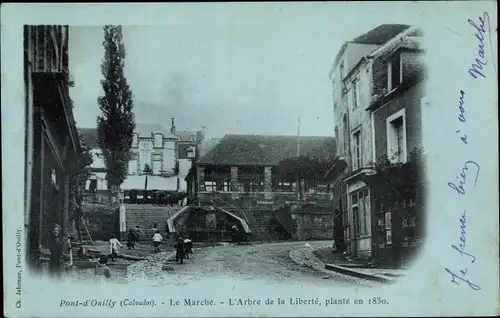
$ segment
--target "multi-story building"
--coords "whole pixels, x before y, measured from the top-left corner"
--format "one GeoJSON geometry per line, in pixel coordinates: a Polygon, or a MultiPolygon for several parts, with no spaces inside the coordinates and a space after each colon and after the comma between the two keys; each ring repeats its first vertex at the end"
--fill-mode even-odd
{"type": "Polygon", "coordinates": [[[335,208],[337,218],[336,222],[341,224],[337,228],[342,228],[343,235],[336,234],[335,237],[343,242],[342,247],[349,253],[359,257],[370,257],[372,244],[371,239],[371,203],[370,189],[363,180],[365,176],[373,173],[375,159],[374,144],[373,119],[370,113],[366,111],[372,100],[372,95],[373,72],[370,54],[411,26],[405,25],[382,25],[370,31],[343,45],[336,58],[329,74],[333,89],[333,107],[338,156],[336,162],[327,174],[334,194],[335,208]]]}
{"type": "Polygon", "coordinates": [[[178,151],[178,173],[180,182],[179,191],[187,192],[187,184],[185,179],[188,174],[192,164],[192,160],[196,157],[196,153],[200,146],[204,141],[204,134],[205,136],[204,129],[201,131],[190,131],[186,130],[182,131],[177,131],[176,134],[179,138],[177,145],[178,151]]]}
{"type": "Polygon", "coordinates": [[[69,95],[70,79],[68,69],[68,26],[24,26],[24,64],[26,119],[26,156],[25,177],[26,187],[25,224],[27,236],[27,249],[28,263],[32,269],[42,269],[43,260],[48,260],[50,236],[55,224],[62,227],[62,237],[65,243],[68,237],[68,219],[70,188],[70,174],[81,151],[80,145],[73,115],[72,105],[69,95]]]}
{"type": "Polygon", "coordinates": [[[423,242],[422,238],[424,219],[423,213],[424,197],[422,193],[422,185],[424,181],[422,161],[423,148],[422,141],[422,122],[421,115],[422,105],[425,101],[425,83],[426,73],[423,58],[424,51],[421,43],[422,33],[419,29],[411,28],[399,35],[371,54],[371,58],[367,66],[372,69],[373,81],[371,93],[373,97],[367,110],[371,117],[373,130],[373,156],[379,160],[389,161],[395,167],[369,179],[374,195],[372,202],[372,253],[376,262],[383,264],[399,265],[410,260],[423,242]],[[387,182],[386,177],[392,178],[389,189],[385,186],[387,182]]]}

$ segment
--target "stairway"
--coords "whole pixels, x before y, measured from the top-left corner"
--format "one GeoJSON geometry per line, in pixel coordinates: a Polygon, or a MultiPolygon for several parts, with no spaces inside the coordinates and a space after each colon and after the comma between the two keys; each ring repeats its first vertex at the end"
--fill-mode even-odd
{"type": "Polygon", "coordinates": [[[248,210],[246,211],[233,205],[216,195],[214,197],[216,206],[229,212],[245,220],[251,231],[252,231],[258,227],[258,224],[252,212],[248,210]]]}
{"type": "Polygon", "coordinates": [[[95,245],[93,240],[92,239],[90,232],[87,225],[87,220],[84,220],[86,219],[82,217],[79,225],[80,241],[81,244],[88,244],[95,245]]]}

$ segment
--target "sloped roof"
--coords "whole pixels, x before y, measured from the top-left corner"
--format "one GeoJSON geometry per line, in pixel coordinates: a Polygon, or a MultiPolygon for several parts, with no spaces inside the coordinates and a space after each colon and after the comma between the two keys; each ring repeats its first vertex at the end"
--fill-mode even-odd
{"type": "Polygon", "coordinates": [[[211,150],[220,142],[221,138],[213,138],[202,142],[202,143],[199,147],[200,158],[206,154],[211,150]]]}
{"type": "Polygon", "coordinates": [[[397,35],[410,27],[410,25],[400,24],[383,24],[355,38],[352,42],[360,44],[368,44],[381,45],[385,43],[397,35]]]}
{"type": "Polygon", "coordinates": [[[345,50],[348,44],[348,43],[352,43],[374,45],[381,45],[385,43],[397,35],[410,27],[410,25],[400,24],[383,24],[357,37],[350,41],[345,42],[340,49],[337,54],[334,61],[332,68],[330,71],[330,74],[339,61],[345,50]]]}
{"type": "MultiPolygon", "coordinates": [[[[265,135],[234,135],[228,134],[210,151],[197,162],[201,165],[276,165],[282,160],[297,156],[297,137],[283,135],[279,136],[265,135]]],[[[300,139],[300,155],[321,158],[333,158],[335,155],[335,142],[333,137],[320,137],[302,136],[300,139]]]]}
{"type": "Polygon", "coordinates": [[[98,141],[98,133],[96,128],[78,128],[78,131],[82,134],[84,143],[93,149],[98,148],[99,148],[98,141]]]}
{"type": "Polygon", "coordinates": [[[185,130],[183,131],[176,131],[176,136],[178,136],[180,140],[180,141],[193,142],[197,139],[199,132],[195,131],[191,131],[185,130]]]}
{"type": "Polygon", "coordinates": [[[162,133],[164,138],[167,138],[178,139],[178,137],[172,134],[170,130],[166,128],[159,124],[142,124],[136,123],[136,127],[134,131],[136,133],[141,137],[151,137],[153,133],[162,133]]]}

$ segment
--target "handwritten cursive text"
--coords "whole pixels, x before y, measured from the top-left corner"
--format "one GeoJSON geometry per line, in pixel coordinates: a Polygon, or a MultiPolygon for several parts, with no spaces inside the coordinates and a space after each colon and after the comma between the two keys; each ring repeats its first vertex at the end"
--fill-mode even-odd
{"type": "MultiPolygon", "coordinates": [[[[467,240],[466,236],[467,232],[467,222],[466,211],[464,211],[459,220],[460,228],[460,235],[459,240],[460,242],[458,246],[454,245],[450,245],[452,249],[460,253],[461,256],[465,256],[470,259],[470,263],[474,263],[476,261],[476,257],[469,253],[465,252],[467,240]]],[[[451,276],[451,282],[460,285],[459,281],[467,283],[470,288],[474,290],[479,290],[481,289],[478,285],[471,282],[467,276],[468,269],[466,268],[458,271],[458,273],[454,272],[448,268],[444,268],[451,276]]]]}
{"type": "Polygon", "coordinates": [[[476,186],[480,170],[480,168],[479,164],[474,161],[469,160],[464,163],[464,164],[461,170],[460,175],[455,178],[458,179],[458,185],[452,182],[448,182],[448,186],[454,190],[455,190],[458,195],[465,195],[466,191],[464,187],[466,185],[467,181],[467,174],[471,166],[476,168],[476,172],[474,181],[473,186],[474,187],[476,186]]]}
{"type": "Polygon", "coordinates": [[[475,59],[468,71],[470,75],[475,79],[479,77],[486,78],[486,76],[483,72],[483,66],[487,65],[487,60],[485,57],[484,43],[486,31],[485,27],[487,22],[488,28],[489,29],[490,22],[489,21],[489,16],[487,12],[484,12],[483,16],[478,18],[480,24],[478,25],[470,19],[468,19],[468,22],[476,31],[475,35],[478,41],[478,50],[477,55],[475,59]]]}

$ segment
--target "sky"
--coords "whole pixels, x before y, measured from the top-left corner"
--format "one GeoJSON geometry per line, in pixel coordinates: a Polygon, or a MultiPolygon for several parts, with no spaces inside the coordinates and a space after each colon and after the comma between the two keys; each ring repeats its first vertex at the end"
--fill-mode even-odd
{"type": "MultiPolygon", "coordinates": [[[[328,77],[328,72],[338,51],[343,43],[384,23],[418,23],[418,15],[407,8],[396,15],[398,5],[392,5],[392,12],[386,5],[366,3],[363,19],[356,19],[361,6],[337,3],[313,4],[241,6],[237,9],[221,6],[216,11],[194,4],[190,6],[187,16],[203,16],[203,19],[143,26],[123,25],[124,43],[126,51],[125,74],[134,95],[134,110],[137,122],[144,124],[161,124],[170,129],[170,118],[174,117],[178,130],[200,130],[204,124],[208,138],[220,137],[227,133],[250,134],[279,134],[292,135],[297,133],[298,117],[300,117],[300,135],[333,136],[334,131],[331,83],[328,77]]],[[[69,39],[70,71],[75,84],[69,93],[75,104],[75,117],[78,127],[95,127],[99,112],[97,98],[102,94],[100,65],[104,54],[102,26],[71,26],[69,39]]]]}

